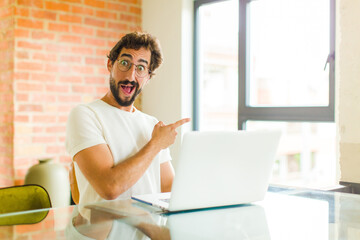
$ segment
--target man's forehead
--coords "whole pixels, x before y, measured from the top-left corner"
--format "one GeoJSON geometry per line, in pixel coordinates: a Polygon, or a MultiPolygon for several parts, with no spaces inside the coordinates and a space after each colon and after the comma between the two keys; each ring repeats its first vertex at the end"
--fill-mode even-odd
{"type": "Polygon", "coordinates": [[[142,47],[142,48],[135,50],[137,49],[131,49],[123,48],[120,53],[119,56],[119,58],[124,56],[132,59],[135,61],[144,60],[150,63],[151,55],[151,54],[150,50],[147,49],[142,47]]]}

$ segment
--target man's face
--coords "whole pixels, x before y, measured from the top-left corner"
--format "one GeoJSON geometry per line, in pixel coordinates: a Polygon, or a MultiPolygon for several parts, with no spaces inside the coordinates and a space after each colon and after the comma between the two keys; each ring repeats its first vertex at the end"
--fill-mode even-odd
{"type": "Polygon", "coordinates": [[[136,68],[140,68],[143,66],[147,68],[150,66],[151,52],[143,47],[138,50],[130,49],[123,48],[120,53],[117,60],[113,64],[108,60],[108,69],[110,73],[110,89],[113,96],[117,103],[121,106],[126,107],[132,105],[138,95],[141,91],[143,87],[147,82],[150,78],[149,73],[144,77],[140,77],[136,72],[136,68]],[[128,71],[121,70],[120,64],[130,64],[131,66],[128,71]]]}

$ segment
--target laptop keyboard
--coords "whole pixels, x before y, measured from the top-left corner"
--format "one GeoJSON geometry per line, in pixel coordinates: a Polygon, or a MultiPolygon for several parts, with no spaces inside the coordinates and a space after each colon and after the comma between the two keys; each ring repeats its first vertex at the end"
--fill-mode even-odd
{"type": "Polygon", "coordinates": [[[168,199],[158,199],[161,201],[168,203],[170,202],[170,198],[166,198],[168,199]]]}

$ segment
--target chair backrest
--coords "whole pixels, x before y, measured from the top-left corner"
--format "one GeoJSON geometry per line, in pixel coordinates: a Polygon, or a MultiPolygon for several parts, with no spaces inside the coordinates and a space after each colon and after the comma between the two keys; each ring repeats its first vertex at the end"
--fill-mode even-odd
{"type": "Polygon", "coordinates": [[[69,174],[70,186],[72,198],[75,204],[78,204],[79,202],[79,198],[80,196],[78,187],[76,178],[74,166],[74,162],[72,162],[70,167],[69,174]]]}
{"type": "Polygon", "coordinates": [[[7,225],[22,224],[35,223],[39,222],[45,218],[49,210],[43,211],[32,212],[21,214],[17,214],[13,216],[8,216],[10,213],[41,209],[47,209],[51,208],[51,203],[49,195],[45,189],[41,186],[33,184],[30,185],[14,186],[0,189],[0,225],[7,225]]]}

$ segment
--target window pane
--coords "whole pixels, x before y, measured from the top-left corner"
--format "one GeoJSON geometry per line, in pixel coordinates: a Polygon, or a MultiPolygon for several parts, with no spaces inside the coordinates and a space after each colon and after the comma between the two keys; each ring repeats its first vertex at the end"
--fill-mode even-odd
{"type": "Polygon", "coordinates": [[[329,92],[329,68],[324,69],[326,60],[329,53],[330,35],[329,29],[330,23],[329,8],[330,0],[258,0],[249,2],[249,58],[249,64],[250,98],[249,106],[328,106],[329,92]]]}
{"type": "Polygon", "coordinates": [[[280,129],[282,134],[274,167],[271,183],[276,184],[304,187],[321,188],[336,185],[336,181],[335,156],[336,156],[335,141],[336,132],[335,123],[320,123],[298,122],[272,122],[246,121],[246,130],[271,129],[280,129]]]}
{"type": "Polygon", "coordinates": [[[199,9],[199,35],[198,64],[199,70],[198,94],[199,114],[199,130],[237,129],[238,87],[238,1],[227,1],[203,5],[199,9]]]}

